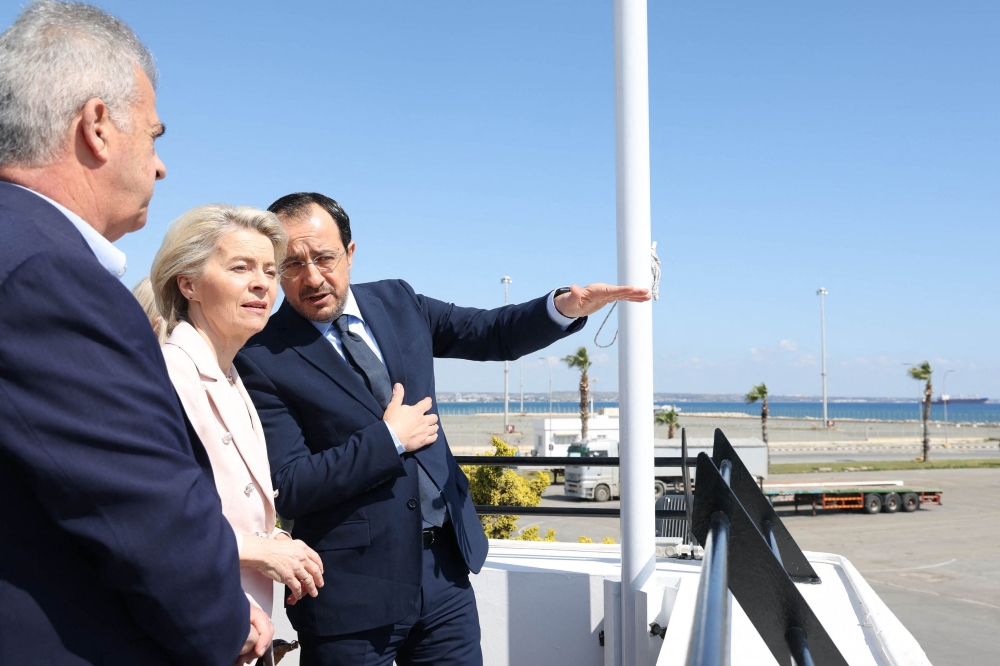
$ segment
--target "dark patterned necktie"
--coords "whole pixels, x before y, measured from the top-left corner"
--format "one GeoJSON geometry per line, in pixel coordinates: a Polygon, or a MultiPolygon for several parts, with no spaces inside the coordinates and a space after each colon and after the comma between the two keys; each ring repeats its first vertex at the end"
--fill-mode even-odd
{"type": "MultiPolygon", "coordinates": [[[[348,329],[349,315],[343,314],[334,322],[341,335],[342,348],[351,365],[362,378],[380,406],[385,409],[391,400],[392,386],[386,366],[364,340],[357,334],[348,329]]],[[[444,500],[439,489],[418,461],[418,480],[422,518],[427,525],[440,527],[445,523],[447,516],[444,500]]]]}

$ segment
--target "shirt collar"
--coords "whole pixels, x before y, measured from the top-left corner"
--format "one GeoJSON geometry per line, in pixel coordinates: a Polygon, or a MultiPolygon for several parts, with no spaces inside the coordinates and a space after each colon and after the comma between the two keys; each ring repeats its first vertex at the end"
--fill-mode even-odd
{"type": "MultiPolygon", "coordinates": [[[[348,286],[348,293],[344,309],[342,314],[354,317],[363,322],[364,320],[356,301],[352,290],[348,286]]],[[[334,322],[320,322],[310,321],[319,331],[324,337],[328,334],[334,322]]]]}
{"type": "Polygon", "coordinates": [[[92,227],[79,216],[59,203],[38,192],[22,186],[18,185],[46,201],[58,209],[73,225],[79,231],[101,265],[116,277],[121,278],[127,270],[126,255],[92,227]]]}

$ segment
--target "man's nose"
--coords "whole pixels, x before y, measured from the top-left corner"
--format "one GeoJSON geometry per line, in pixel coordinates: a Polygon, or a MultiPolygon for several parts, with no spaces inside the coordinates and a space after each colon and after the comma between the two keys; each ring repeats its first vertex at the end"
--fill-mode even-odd
{"type": "Polygon", "coordinates": [[[161,180],[165,178],[167,170],[165,165],[157,154],[155,157],[156,180],[161,180]]]}
{"type": "Polygon", "coordinates": [[[325,282],[325,277],[321,271],[312,262],[305,265],[305,272],[303,278],[306,284],[312,287],[317,287],[325,282]]]}

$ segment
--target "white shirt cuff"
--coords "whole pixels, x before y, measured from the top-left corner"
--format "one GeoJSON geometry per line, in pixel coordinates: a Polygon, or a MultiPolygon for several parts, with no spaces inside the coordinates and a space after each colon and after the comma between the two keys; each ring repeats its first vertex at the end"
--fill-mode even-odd
{"type": "Polygon", "coordinates": [[[553,290],[549,295],[547,301],[547,312],[551,320],[563,330],[565,330],[578,319],[567,317],[560,313],[554,304],[555,290],[553,290]]]}
{"type": "Polygon", "coordinates": [[[398,454],[401,455],[405,453],[405,449],[389,424],[385,423],[387,429],[391,437],[396,448],[398,454]]]}

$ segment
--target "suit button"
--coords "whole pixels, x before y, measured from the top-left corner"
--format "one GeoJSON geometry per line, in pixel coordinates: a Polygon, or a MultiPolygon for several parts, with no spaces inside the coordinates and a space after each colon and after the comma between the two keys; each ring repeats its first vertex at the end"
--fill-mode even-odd
{"type": "Polygon", "coordinates": [[[232,436],[231,432],[226,432],[223,437],[223,441],[226,445],[230,444],[233,440],[233,436],[232,436]]]}
{"type": "Polygon", "coordinates": [[[412,498],[407,502],[408,509],[409,508],[412,510],[417,508],[418,504],[417,500],[412,498]]]}
{"type": "Polygon", "coordinates": [[[253,483],[248,483],[244,490],[245,495],[249,496],[254,490],[254,486],[253,483]]]}

